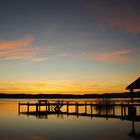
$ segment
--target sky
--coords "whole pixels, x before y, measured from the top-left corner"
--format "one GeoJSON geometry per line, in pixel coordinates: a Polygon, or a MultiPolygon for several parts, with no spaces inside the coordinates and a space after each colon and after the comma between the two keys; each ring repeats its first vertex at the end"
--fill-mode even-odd
{"type": "Polygon", "coordinates": [[[140,66],[139,62],[140,58],[140,0],[59,0],[0,0],[0,93],[61,93],[78,94],[103,93],[126,92],[125,87],[140,76],[140,66]]]}

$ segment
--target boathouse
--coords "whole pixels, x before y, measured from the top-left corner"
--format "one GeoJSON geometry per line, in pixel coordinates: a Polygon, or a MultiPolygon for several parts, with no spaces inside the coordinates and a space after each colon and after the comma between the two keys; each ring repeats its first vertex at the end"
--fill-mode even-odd
{"type": "Polygon", "coordinates": [[[132,103],[133,101],[133,93],[135,89],[140,89],[140,76],[139,78],[135,80],[135,81],[125,88],[128,90],[130,90],[131,98],[132,103]]]}

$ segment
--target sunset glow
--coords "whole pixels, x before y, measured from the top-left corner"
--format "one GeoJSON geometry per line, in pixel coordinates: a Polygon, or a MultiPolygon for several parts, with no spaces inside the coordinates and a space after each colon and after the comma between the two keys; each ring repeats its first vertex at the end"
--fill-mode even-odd
{"type": "Polygon", "coordinates": [[[0,26],[0,93],[49,93],[72,93],[76,94],[97,93],[103,93],[126,92],[125,87],[134,80],[139,77],[140,67],[140,12],[139,7],[140,3],[136,0],[132,1],[128,0],[128,2],[120,0],[114,1],[113,2],[100,0],[86,1],[79,2],[78,0],[65,2],[60,0],[60,1],[53,2],[40,0],[28,1],[19,1],[15,0],[13,1],[0,2],[0,15],[1,19],[0,26]]]}

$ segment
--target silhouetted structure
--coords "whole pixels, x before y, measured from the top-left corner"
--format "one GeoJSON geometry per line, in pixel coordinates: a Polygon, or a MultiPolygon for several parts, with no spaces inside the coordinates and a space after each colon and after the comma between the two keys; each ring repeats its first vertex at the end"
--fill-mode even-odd
{"type": "MultiPolygon", "coordinates": [[[[135,126],[134,125],[135,119],[137,115],[136,114],[136,106],[135,108],[133,104],[129,106],[128,109],[128,114],[131,118],[132,122],[132,130],[128,135],[135,138],[140,138],[140,134],[136,134],[135,130],[135,126]]],[[[125,88],[128,90],[130,90],[131,98],[132,104],[133,102],[133,97],[134,89],[140,89],[140,77],[137,79],[127,87],[125,88]]]]}
{"type": "Polygon", "coordinates": [[[19,101],[19,105],[18,110],[19,114],[23,114],[32,115],[36,116],[38,118],[42,117],[44,118],[46,116],[56,114],[59,116],[60,115],[73,115],[79,117],[77,116],[92,117],[102,117],[107,119],[110,118],[116,118],[120,119],[129,120],[140,121],[140,116],[138,115],[136,115],[136,108],[134,107],[140,106],[140,104],[132,104],[134,105],[127,103],[118,103],[116,104],[107,100],[107,101],[99,102],[93,103],[95,102],[85,102],[79,103],[79,102],[61,101],[54,101],[42,100],[38,100],[38,102],[34,103],[28,103],[30,102],[24,103],[20,103],[19,101]],[[120,109],[121,115],[115,114],[116,110],[116,107],[119,107],[120,109]],[[26,106],[27,107],[27,111],[22,112],[20,107],[22,106],[26,106]],[[82,107],[84,108],[84,112],[80,112],[79,108],[82,107]],[[70,110],[70,107],[74,107],[75,109],[72,113],[70,110]],[[35,111],[30,110],[30,107],[35,107],[35,111]],[[63,107],[66,109],[62,111],[61,108],[63,107]],[[44,107],[45,110],[42,110],[41,107],[44,107]],[[88,108],[88,112],[87,110],[88,108]]]}
{"type": "Polygon", "coordinates": [[[127,87],[125,88],[128,90],[130,90],[131,98],[132,103],[133,101],[133,95],[134,89],[140,89],[140,77],[137,79],[127,87]]]}
{"type": "Polygon", "coordinates": [[[136,121],[140,122],[140,115],[135,112],[137,112],[136,107],[138,107],[137,110],[140,106],[140,104],[138,103],[134,103],[132,104],[128,102],[122,103],[116,103],[112,101],[107,99],[108,100],[98,100],[95,102],[90,101],[80,102],[61,100],[53,101],[55,100],[39,100],[35,103],[30,102],[24,103],[20,103],[19,101],[18,111],[19,115],[21,114],[25,114],[28,116],[36,116],[36,118],[41,119],[47,119],[49,115],[57,115],[57,117],[59,117],[63,118],[63,115],[72,116],[83,117],[87,117],[94,118],[92,117],[104,118],[109,119],[109,118],[125,120],[130,121],[132,121],[132,129],[130,133],[127,135],[136,138],[140,138],[140,134],[138,133],[136,133],[135,128],[134,122],[136,121]],[[20,107],[22,106],[26,106],[27,108],[27,110],[21,111],[20,107]],[[31,110],[33,109],[30,110],[30,106],[33,107],[35,107],[35,111],[31,110]],[[80,107],[83,107],[84,111],[85,112],[81,112],[80,110],[80,107]],[[71,107],[73,107],[76,109],[72,110],[71,111],[71,107]],[[117,112],[119,108],[120,112],[119,110],[120,113],[118,114],[117,112]],[[41,107],[45,107],[44,108],[42,111],[41,107]],[[64,106],[63,110],[60,109],[64,106]]]}

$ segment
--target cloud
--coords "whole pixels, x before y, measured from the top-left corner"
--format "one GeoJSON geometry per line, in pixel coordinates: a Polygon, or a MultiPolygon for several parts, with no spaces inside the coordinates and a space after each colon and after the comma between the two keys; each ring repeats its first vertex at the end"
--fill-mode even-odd
{"type": "Polygon", "coordinates": [[[116,14],[114,11],[114,14],[110,14],[105,16],[104,21],[107,24],[115,27],[120,29],[121,30],[132,33],[140,33],[140,16],[131,10],[127,12],[128,11],[123,10],[125,11],[116,11],[116,14]]]}
{"type": "Polygon", "coordinates": [[[115,51],[110,54],[115,55],[117,56],[118,54],[118,56],[128,54],[130,53],[130,50],[126,50],[128,49],[124,50],[115,51]]]}
{"type": "Polygon", "coordinates": [[[31,36],[25,36],[25,37],[18,40],[8,40],[0,41],[0,60],[27,60],[31,61],[36,62],[46,61],[48,59],[43,57],[39,58],[36,56],[42,52],[36,48],[35,48],[31,46],[33,42],[34,38],[31,36]]]}
{"type": "Polygon", "coordinates": [[[31,58],[30,60],[34,62],[40,62],[47,61],[49,59],[45,58],[31,58]]]}
{"type": "Polygon", "coordinates": [[[96,60],[106,62],[125,62],[129,61],[127,56],[131,51],[127,49],[122,50],[110,51],[102,52],[104,51],[94,52],[86,52],[81,55],[82,58],[90,60],[96,60]]]}
{"type": "Polygon", "coordinates": [[[138,1],[131,2],[129,1],[126,2],[121,0],[113,1],[104,1],[102,0],[98,1],[94,0],[96,1],[89,5],[90,12],[93,14],[94,13],[96,13],[96,16],[98,16],[98,21],[97,23],[98,27],[103,28],[108,28],[112,27],[120,30],[123,31],[131,33],[140,33],[140,13],[138,5],[138,1]]]}
{"type": "Polygon", "coordinates": [[[33,40],[33,37],[31,36],[27,36],[22,39],[18,40],[12,40],[0,41],[0,50],[14,49],[17,48],[22,48],[31,44],[33,40]]]}
{"type": "Polygon", "coordinates": [[[128,58],[125,56],[130,53],[130,50],[120,50],[118,51],[108,52],[104,52],[97,55],[96,54],[96,59],[101,61],[112,62],[124,62],[128,61],[128,58]]]}
{"type": "Polygon", "coordinates": [[[67,53],[61,53],[56,55],[58,57],[63,57],[67,56],[67,53]]]}

